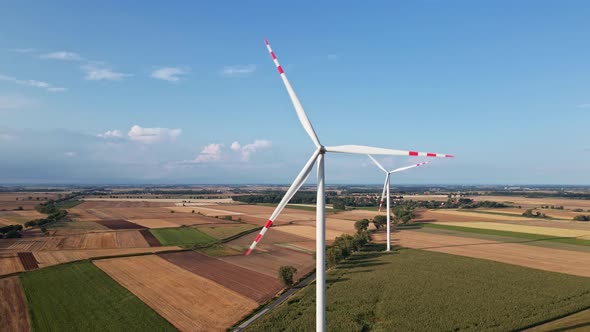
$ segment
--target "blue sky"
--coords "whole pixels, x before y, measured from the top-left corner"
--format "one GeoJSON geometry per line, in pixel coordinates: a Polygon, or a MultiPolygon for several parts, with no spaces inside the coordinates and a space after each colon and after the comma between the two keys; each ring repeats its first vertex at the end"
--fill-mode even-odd
{"type": "MultiPolygon", "coordinates": [[[[0,7],[0,183],[290,183],[313,151],[313,145],[299,124],[287,94],[262,40],[269,40],[305,108],[323,145],[355,144],[456,154],[455,160],[436,160],[429,166],[398,174],[391,183],[488,184],[532,183],[547,184],[590,184],[590,144],[587,133],[590,120],[590,4],[585,1],[460,1],[304,2],[188,2],[162,3],[142,2],[8,1],[0,7]]],[[[383,175],[363,156],[329,155],[326,162],[328,183],[380,183],[383,175]]],[[[403,166],[423,159],[381,158],[388,168],[403,166]]]]}

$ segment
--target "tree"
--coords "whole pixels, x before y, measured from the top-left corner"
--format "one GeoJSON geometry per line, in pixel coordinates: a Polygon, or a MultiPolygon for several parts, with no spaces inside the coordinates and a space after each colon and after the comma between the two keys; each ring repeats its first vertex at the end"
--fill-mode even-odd
{"type": "Polygon", "coordinates": [[[402,225],[406,224],[415,217],[414,212],[413,214],[413,209],[404,207],[403,206],[399,206],[399,207],[394,208],[394,222],[397,226],[397,224],[402,224],[402,225]]]}
{"type": "Polygon", "coordinates": [[[332,199],[332,205],[334,210],[345,210],[345,201],[341,199],[337,199],[336,198],[332,199]]]}
{"type": "Polygon", "coordinates": [[[294,275],[297,271],[297,268],[296,268],[292,266],[281,266],[278,271],[278,274],[279,280],[283,285],[287,287],[293,285],[294,280],[293,279],[294,275]]]}
{"type": "Polygon", "coordinates": [[[14,229],[13,229],[6,233],[6,238],[20,238],[22,236],[20,232],[18,230],[14,229]]]}
{"type": "Polygon", "coordinates": [[[340,247],[336,246],[332,246],[326,250],[326,263],[327,267],[332,267],[334,266],[340,261],[344,258],[342,253],[342,249],[340,247]]]}
{"type": "Polygon", "coordinates": [[[377,230],[381,229],[381,227],[385,226],[387,222],[387,220],[386,216],[380,215],[378,215],[373,218],[373,223],[377,230]]]}
{"type": "Polygon", "coordinates": [[[360,233],[367,230],[369,225],[369,220],[367,219],[363,219],[355,222],[354,226],[358,234],[359,233],[360,233]]]}

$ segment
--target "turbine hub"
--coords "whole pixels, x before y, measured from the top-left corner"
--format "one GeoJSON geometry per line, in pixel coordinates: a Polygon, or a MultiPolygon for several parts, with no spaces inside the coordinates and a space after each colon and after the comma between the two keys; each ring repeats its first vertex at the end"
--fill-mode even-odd
{"type": "Polygon", "coordinates": [[[326,153],[326,149],[322,144],[319,148],[319,153],[322,154],[322,155],[326,153]]]}

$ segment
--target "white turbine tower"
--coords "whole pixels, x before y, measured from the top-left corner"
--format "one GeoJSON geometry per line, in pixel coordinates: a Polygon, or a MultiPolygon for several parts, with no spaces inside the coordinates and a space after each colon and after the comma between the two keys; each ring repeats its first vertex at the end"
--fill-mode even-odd
{"type": "Polygon", "coordinates": [[[390,228],[391,222],[390,194],[390,175],[394,173],[401,172],[413,168],[425,165],[430,162],[424,162],[408,166],[395,169],[391,171],[387,171],[379,162],[370,155],[368,155],[375,165],[387,174],[386,175],[379,207],[380,212],[383,202],[385,195],[387,199],[386,207],[387,209],[387,222],[386,226],[387,238],[387,247],[386,251],[391,251],[391,232],[390,228]]]}
{"type": "Polygon", "coordinates": [[[444,154],[397,150],[355,145],[347,145],[326,147],[321,144],[301,104],[269,44],[265,39],[266,46],[275,64],[292,102],[300,122],[315,145],[315,151],[293,182],[271,216],[268,220],[247,251],[246,255],[250,254],[290,200],[301,187],[310,173],[313,166],[317,162],[317,182],[316,221],[316,331],[324,332],[326,327],[325,312],[325,237],[325,227],[324,156],[325,152],[336,153],[365,154],[382,155],[417,156],[449,158],[454,156],[444,154]]]}

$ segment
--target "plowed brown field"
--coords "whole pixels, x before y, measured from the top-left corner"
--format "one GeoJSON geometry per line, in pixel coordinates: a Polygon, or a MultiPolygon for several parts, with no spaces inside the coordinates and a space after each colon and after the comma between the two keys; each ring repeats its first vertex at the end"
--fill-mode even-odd
{"type": "Polygon", "coordinates": [[[262,303],[271,298],[282,288],[276,277],[272,278],[266,275],[250,270],[192,251],[187,252],[171,253],[170,252],[157,255],[187,270],[206,278],[258,302],[262,303]]]}
{"type": "Polygon", "coordinates": [[[146,227],[144,227],[139,225],[122,219],[117,219],[113,220],[98,220],[95,222],[110,229],[116,230],[127,229],[142,229],[146,227]]]}
{"type": "Polygon", "coordinates": [[[157,238],[148,230],[141,230],[140,232],[143,237],[150,247],[159,247],[162,245],[161,244],[157,238]]]}
{"type": "MultiPolygon", "coordinates": [[[[405,247],[441,252],[458,255],[491,260],[538,269],[582,276],[590,277],[590,253],[540,247],[478,239],[434,234],[419,231],[403,230],[394,234],[392,238],[397,241],[393,242],[405,247]]],[[[374,239],[383,241],[385,233],[375,234],[374,239]]]]}
{"type": "Polygon", "coordinates": [[[208,279],[188,271],[157,256],[142,256],[94,261],[94,263],[119,283],[128,289],[145,303],[182,331],[224,331],[258,306],[256,302],[224,287],[208,279]]]}
{"type": "Polygon", "coordinates": [[[13,277],[0,279],[0,306],[0,330],[4,331],[27,332],[31,330],[27,316],[27,307],[18,277],[13,277]]]}
{"type": "Polygon", "coordinates": [[[39,267],[38,263],[34,255],[30,252],[19,252],[17,255],[21,262],[21,263],[25,270],[29,271],[30,270],[38,269],[39,267]]]}

